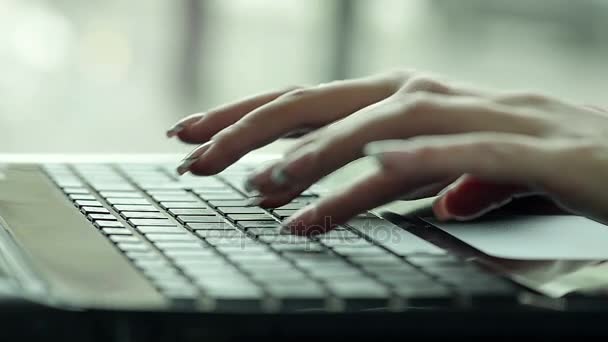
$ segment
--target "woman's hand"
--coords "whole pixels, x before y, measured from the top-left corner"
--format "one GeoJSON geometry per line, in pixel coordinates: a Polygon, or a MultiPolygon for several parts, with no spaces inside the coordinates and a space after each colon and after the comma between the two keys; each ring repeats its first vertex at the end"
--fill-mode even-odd
{"type": "Polygon", "coordinates": [[[444,188],[432,207],[438,219],[470,219],[507,202],[513,197],[536,193],[548,194],[565,209],[608,223],[608,197],[603,190],[603,176],[608,174],[608,115],[599,110],[571,104],[536,94],[497,93],[467,88],[414,72],[400,71],[366,78],[336,82],[308,88],[293,88],[251,97],[245,100],[186,118],[169,130],[168,136],[176,135],[187,143],[204,143],[185,158],[178,171],[210,176],[219,172],[250,151],[297,130],[317,129],[302,138],[283,160],[250,176],[247,187],[263,195],[260,205],[270,207],[284,204],[324,176],[366,154],[376,156],[381,166],[375,173],[344,190],[324,197],[311,206],[301,210],[285,222],[285,228],[298,235],[323,232],[357,214],[404,196],[416,197],[433,195],[444,188]]]}

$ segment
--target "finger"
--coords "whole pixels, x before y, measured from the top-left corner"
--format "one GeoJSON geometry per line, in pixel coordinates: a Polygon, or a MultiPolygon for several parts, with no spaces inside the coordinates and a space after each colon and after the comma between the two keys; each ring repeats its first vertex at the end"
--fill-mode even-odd
{"type": "Polygon", "coordinates": [[[293,201],[301,192],[305,190],[299,188],[294,190],[288,191],[281,193],[276,193],[269,195],[265,195],[261,197],[257,200],[255,204],[263,208],[276,208],[287,204],[293,201]]]}
{"type": "Polygon", "coordinates": [[[399,200],[405,200],[403,201],[412,200],[416,200],[436,196],[440,191],[444,189],[455,180],[452,179],[448,181],[442,181],[422,186],[421,187],[407,193],[399,198],[399,200]]]}
{"type": "Polygon", "coordinates": [[[369,107],[354,115],[365,114],[359,122],[350,123],[350,127],[346,124],[338,123],[332,126],[331,133],[314,143],[304,147],[286,158],[281,165],[277,165],[272,180],[280,185],[289,184],[312,184],[330,173],[352,161],[361,157],[363,146],[372,141],[388,139],[408,138],[420,135],[459,133],[474,131],[488,131],[520,133],[537,135],[544,129],[538,120],[512,114],[501,106],[493,106],[488,100],[464,97],[427,96],[423,97],[412,96],[404,102],[388,99],[378,104],[369,107]]]}
{"type": "Polygon", "coordinates": [[[374,208],[393,199],[400,194],[440,180],[465,174],[470,174],[500,184],[533,184],[535,188],[551,177],[546,167],[553,163],[550,150],[540,139],[523,135],[500,133],[470,133],[436,137],[430,136],[417,138],[416,142],[394,141],[375,142],[366,146],[366,153],[375,156],[382,165],[382,170],[370,177],[341,192],[322,199],[316,204],[299,211],[285,222],[285,228],[296,234],[308,234],[312,232],[323,232],[346,221],[357,214],[374,208]]]}
{"type": "Polygon", "coordinates": [[[252,96],[237,102],[215,108],[205,113],[194,114],[186,118],[179,121],[167,131],[167,136],[171,137],[177,135],[181,141],[192,143],[201,143],[205,142],[222,129],[231,125],[240,119],[248,113],[288,92],[298,89],[300,87],[290,87],[281,90],[252,96]]]}
{"type": "Polygon", "coordinates": [[[486,181],[470,175],[466,175],[458,181],[446,191],[437,198],[433,204],[433,210],[436,216],[442,220],[448,220],[452,219],[463,220],[469,220],[483,215],[510,202],[514,198],[532,194],[531,190],[526,186],[518,184],[498,184],[486,181]]]}
{"type": "Polygon", "coordinates": [[[181,119],[166,131],[166,136],[169,138],[176,136],[177,134],[185,128],[193,124],[198,121],[203,117],[203,113],[195,113],[197,114],[193,114],[181,119]]]}
{"type": "Polygon", "coordinates": [[[396,86],[385,80],[375,77],[338,82],[307,89],[302,89],[290,92],[256,109],[231,126],[220,131],[212,140],[215,144],[192,166],[191,171],[196,174],[207,175],[219,172],[251,151],[273,141],[287,133],[302,127],[319,127],[344,117],[360,109],[385,98],[395,91],[396,86]]]}
{"type": "Polygon", "coordinates": [[[404,181],[400,174],[387,170],[379,170],[370,176],[345,189],[322,198],[315,203],[300,210],[282,223],[282,231],[298,235],[312,235],[324,233],[345,222],[357,214],[391,201],[398,198],[403,192],[407,192],[409,182],[423,182],[422,179],[409,179],[404,181]]]}

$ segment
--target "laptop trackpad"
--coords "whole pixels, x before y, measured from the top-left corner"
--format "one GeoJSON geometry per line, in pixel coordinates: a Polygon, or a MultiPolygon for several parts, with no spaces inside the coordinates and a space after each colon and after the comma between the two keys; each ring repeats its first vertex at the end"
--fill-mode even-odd
{"type": "Polygon", "coordinates": [[[440,222],[430,218],[422,218],[434,226],[439,228],[469,245],[490,256],[507,259],[526,260],[597,260],[608,259],[608,226],[596,222],[580,216],[557,215],[553,216],[543,215],[528,215],[524,216],[488,217],[470,222],[440,222]]]}

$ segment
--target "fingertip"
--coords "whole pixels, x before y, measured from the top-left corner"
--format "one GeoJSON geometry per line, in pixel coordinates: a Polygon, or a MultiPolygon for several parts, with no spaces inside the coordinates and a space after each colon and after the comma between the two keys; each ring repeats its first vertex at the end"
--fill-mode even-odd
{"type": "Polygon", "coordinates": [[[447,197],[443,196],[442,197],[438,197],[434,202],[432,206],[432,210],[435,216],[439,221],[444,221],[442,222],[448,221],[452,219],[452,215],[449,213],[446,202],[446,198],[447,197]]]}
{"type": "Polygon", "coordinates": [[[197,114],[192,114],[182,119],[177,122],[166,131],[166,137],[171,138],[177,136],[179,136],[182,132],[193,124],[200,120],[204,115],[203,113],[195,113],[197,114]]]}

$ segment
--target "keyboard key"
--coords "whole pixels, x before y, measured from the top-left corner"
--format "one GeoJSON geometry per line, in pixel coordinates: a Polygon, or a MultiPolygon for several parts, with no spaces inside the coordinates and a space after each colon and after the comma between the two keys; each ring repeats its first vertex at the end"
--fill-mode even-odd
{"type": "Polygon", "coordinates": [[[102,228],[102,230],[105,234],[110,235],[132,235],[131,231],[127,229],[123,228],[102,228]]]}
{"type": "Polygon", "coordinates": [[[87,194],[70,194],[69,197],[73,200],[96,200],[95,196],[87,194]]]}
{"type": "Polygon", "coordinates": [[[143,197],[140,193],[136,192],[131,192],[125,191],[121,192],[111,191],[101,191],[100,194],[102,197],[107,198],[111,197],[116,198],[143,198],[143,197]]]}
{"type": "Polygon", "coordinates": [[[385,255],[389,252],[379,247],[370,246],[370,248],[353,248],[346,246],[334,246],[332,249],[337,253],[341,255],[349,257],[352,256],[378,256],[385,255]]]}
{"type": "Polygon", "coordinates": [[[364,278],[354,282],[349,280],[343,281],[328,280],[327,287],[339,297],[344,298],[370,297],[381,298],[386,298],[389,294],[388,289],[373,280],[367,280],[364,278]]]}
{"type": "Polygon", "coordinates": [[[247,231],[248,233],[253,235],[257,237],[258,236],[269,236],[286,235],[289,233],[283,233],[279,231],[276,227],[272,227],[270,228],[248,228],[247,231]]]}
{"type": "Polygon", "coordinates": [[[94,222],[95,225],[101,228],[117,228],[124,227],[124,226],[121,222],[117,221],[101,220],[99,220],[94,222]]]}
{"type": "Polygon", "coordinates": [[[451,255],[414,255],[408,257],[407,260],[412,263],[419,266],[426,268],[460,268],[467,264],[463,260],[451,255]]]}
{"type": "Polygon", "coordinates": [[[273,263],[281,261],[280,256],[272,252],[268,251],[269,252],[262,252],[254,254],[248,253],[250,254],[236,254],[228,255],[228,258],[238,264],[259,263],[261,262],[266,263],[273,263]]]}
{"type": "Polygon", "coordinates": [[[229,246],[231,245],[220,245],[215,247],[215,249],[222,253],[229,255],[242,254],[248,255],[251,254],[259,254],[266,253],[270,250],[267,246],[260,244],[255,245],[249,245],[243,246],[235,245],[229,246]]]}
{"type": "Polygon", "coordinates": [[[211,223],[197,222],[186,223],[186,227],[187,227],[193,230],[232,230],[236,229],[233,225],[228,222],[224,221],[219,223],[215,222],[211,223]]]}
{"type": "Polygon", "coordinates": [[[115,184],[93,184],[93,186],[96,190],[101,191],[124,191],[135,190],[133,186],[129,184],[123,183],[119,183],[115,184]]]}
{"type": "Polygon", "coordinates": [[[204,199],[208,201],[213,200],[239,200],[244,199],[244,196],[238,193],[232,191],[230,192],[219,192],[215,193],[204,190],[200,190],[197,194],[204,199]]]}
{"type": "Polygon", "coordinates": [[[93,200],[75,200],[75,204],[81,207],[87,206],[88,207],[102,207],[102,205],[100,202],[93,200]]]}
{"type": "Polygon", "coordinates": [[[239,221],[262,221],[266,220],[270,221],[274,221],[276,222],[274,218],[271,215],[267,214],[228,214],[227,216],[231,219],[238,222],[239,221]]]}
{"type": "Polygon", "coordinates": [[[285,255],[290,256],[297,258],[303,255],[309,255],[312,253],[318,253],[326,251],[324,247],[320,245],[315,243],[310,243],[312,244],[301,245],[277,244],[273,244],[272,247],[275,250],[281,252],[285,255]]]}
{"type": "Polygon", "coordinates": [[[154,242],[165,241],[198,241],[198,239],[191,235],[187,234],[173,234],[151,233],[147,233],[149,234],[145,234],[146,238],[154,242]]]}
{"type": "Polygon", "coordinates": [[[261,298],[262,290],[252,286],[253,287],[238,287],[206,289],[203,286],[203,293],[214,301],[215,310],[219,312],[236,312],[257,311],[261,310],[263,304],[261,298]]]}
{"type": "Polygon", "coordinates": [[[147,233],[152,233],[173,234],[186,234],[186,230],[180,227],[174,227],[152,226],[139,226],[135,228],[142,233],[146,234],[147,233]]]}
{"type": "Polygon", "coordinates": [[[161,250],[168,250],[175,249],[173,250],[194,249],[203,249],[206,247],[200,242],[196,240],[190,241],[160,241],[153,244],[161,250]]]}
{"type": "Polygon", "coordinates": [[[116,210],[121,211],[131,211],[144,212],[142,211],[149,212],[158,212],[157,208],[151,205],[115,205],[116,210]]]}
{"type": "Polygon", "coordinates": [[[349,255],[348,258],[351,261],[357,264],[365,266],[367,265],[371,266],[380,265],[384,266],[387,265],[406,265],[405,261],[399,257],[395,256],[391,254],[375,255],[358,255],[349,255]]]}
{"type": "Polygon", "coordinates": [[[116,218],[114,215],[110,214],[105,214],[93,213],[88,215],[91,219],[96,220],[116,220],[116,218]]]}
{"type": "Polygon", "coordinates": [[[356,239],[360,237],[357,233],[347,230],[341,229],[343,230],[332,230],[323,234],[319,235],[318,236],[317,238],[321,240],[329,240],[352,239],[356,239]]]}
{"type": "Polygon", "coordinates": [[[64,187],[63,190],[65,193],[70,194],[88,194],[90,193],[88,189],[84,188],[76,187],[64,187]]]}
{"type": "Polygon", "coordinates": [[[278,221],[242,221],[238,222],[238,225],[246,229],[251,228],[278,228],[280,224],[278,221]]]}
{"type": "Polygon", "coordinates": [[[184,250],[168,250],[164,253],[169,257],[181,260],[194,258],[195,260],[208,259],[217,256],[217,253],[211,249],[195,249],[193,250],[188,249],[184,250]]]}
{"type": "Polygon", "coordinates": [[[210,204],[215,207],[247,207],[249,204],[249,200],[215,200],[209,201],[209,205],[210,204]]]}
{"type": "MultiPolygon", "coordinates": [[[[205,237],[205,241],[209,244],[213,246],[237,246],[246,248],[249,246],[257,246],[262,245],[256,241],[251,239],[245,235],[235,237],[205,237]]],[[[196,233],[198,234],[204,231],[200,231],[196,233]]]]}
{"type": "Polygon", "coordinates": [[[117,244],[117,245],[119,249],[126,252],[137,251],[146,251],[150,250],[150,248],[147,244],[141,243],[135,243],[121,242],[117,244]]]}
{"type": "Polygon", "coordinates": [[[152,183],[140,184],[141,187],[146,190],[180,190],[188,187],[183,184],[179,182],[158,182],[156,183],[152,183]]]}
{"type": "Polygon", "coordinates": [[[319,298],[322,302],[317,304],[322,306],[327,293],[327,291],[320,285],[316,283],[308,281],[306,280],[291,284],[287,283],[272,283],[268,284],[268,289],[270,294],[275,297],[287,299],[290,298],[319,298]]]}
{"type": "Polygon", "coordinates": [[[112,241],[117,243],[122,242],[127,243],[137,243],[141,241],[141,239],[140,238],[135,236],[117,235],[110,235],[109,237],[112,241]]]}
{"type": "Polygon", "coordinates": [[[266,214],[266,213],[262,208],[256,207],[218,207],[217,210],[224,214],[266,214]]]}
{"type": "Polygon", "coordinates": [[[149,205],[150,201],[146,199],[140,198],[120,198],[113,197],[109,198],[105,198],[110,204],[117,205],[149,205]]]}
{"type": "Polygon", "coordinates": [[[245,239],[251,239],[245,235],[241,231],[235,230],[197,230],[196,233],[199,236],[205,238],[217,238],[234,239],[238,238],[245,239]]]}
{"type": "Polygon", "coordinates": [[[272,245],[275,244],[315,244],[317,243],[308,238],[304,236],[286,235],[280,235],[276,236],[260,236],[258,239],[261,241],[266,242],[272,245]]]}
{"type": "Polygon", "coordinates": [[[178,215],[184,216],[185,215],[195,215],[199,216],[214,215],[215,217],[216,213],[213,210],[209,209],[186,209],[170,208],[172,209],[168,209],[168,212],[172,214],[177,216],[178,215]]]}
{"type": "Polygon", "coordinates": [[[129,223],[130,222],[137,227],[138,226],[164,226],[173,227],[177,226],[175,223],[168,219],[129,219],[129,223]]]}
{"type": "Polygon", "coordinates": [[[203,223],[212,223],[221,224],[225,222],[224,218],[220,216],[178,216],[177,218],[180,222],[185,223],[192,223],[196,222],[203,223]]]}
{"type": "Polygon", "coordinates": [[[161,206],[167,209],[203,209],[207,207],[204,202],[160,202],[161,206]]]}
{"type": "Polygon", "coordinates": [[[124,211],[120,213],[125,217],[128,218],[168,218],[168,215],[165,214],[160,212],[132,211],[124,211]]]}
{"type": "Polygon", "coordinates": [[[175,196],[184,195],[188,195],[189,193],[188,191],[182,190],[150,190],[146,192],[151,195],[177,195],[175,196]]]}
{"type": "Polygon", "coordinates": [[[321,279],[325,279],[331,282],[331,279],[348,277],[355,278],[366,278],[362,271],[352,267],[336,267],[334,268],[310,268],[308,271],[310,275],[316,278],[321,279]]]}
{"type": "Polygon", "coordinates": [[[156,195],[151,195],[156,201],[161,202],[161,201],[166,202],[197,202],[198,198],[191,194],[180,195],[160,194],[154,194],[156,195]]]}
{"type": "Polygon", "coordinates": [[[103,207],[81,207],[81,210],[85,213],[100,213],[105,214],[109,213],[109,210],[103,207]]]}
{"type": "Polygon", "coordinates": [[[155,252],[151,250],[146,250],[148,251],[131,251],[125,252],[126,256],[131,259],[157,259],[161,257],[155,252]]]}

